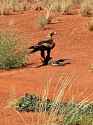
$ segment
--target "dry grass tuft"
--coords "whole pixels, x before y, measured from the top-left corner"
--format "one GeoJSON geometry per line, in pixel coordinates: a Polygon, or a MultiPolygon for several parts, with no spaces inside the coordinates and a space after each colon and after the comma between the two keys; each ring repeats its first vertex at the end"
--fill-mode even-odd
{"type": "Polygon", "coordinates": [[[93,18],[91,18],[88,23],[88,29],[91,31],[93,31],[93,18]]]}
{"type": "Polygon", "coordinates": [[[37,23],[37,24],[39,28],[43,28],[43,30],[48,23],[48,18],[47,20],[46,16],[40,16],[39,18],[38,16],[37,23]]]}
{"type": "Polygon", "coordinates": [[[93,16],[93,1],[91,0],[83,0],[85,1],[81,2],[80,7],[81,5],[80,9],[80,12],[82,16],[93,16]]]}
{"type": "Polygon", "coordinates": [[[0,15],[9,15],[14,13],[12,12],[18,12],[25,11],[31,8],[31,3],[26,0],[20,1],[22,0],[2,0],[4,1],[0,1],[0,15]]]}

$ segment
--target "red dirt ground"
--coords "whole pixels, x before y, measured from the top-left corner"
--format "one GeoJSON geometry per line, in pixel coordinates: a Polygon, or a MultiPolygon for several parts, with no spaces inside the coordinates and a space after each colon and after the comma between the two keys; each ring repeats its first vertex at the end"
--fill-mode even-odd
{"type": "MultiPolygon", "coordinates": [[[[80,15],[71,15],[65,16],[67,15],[56,14],[56,16],[53,21],[54,22],[53,24],[49,24],[46,28],[46,30],[41,30],[37,28],[36,22],[37,16],[41,15],[37,12],[33,11],[29,11],[19,15],[1,16],[0,19],[0,30],[9,30],[18,32],[21,35],[25,42],[27,47],[33,43],[45,37],[49,31],[56,31],[57,33],[56,37],[54,38],[56,43],[56,48],[52,51],[52,55],[54,59],[58,58],[62,58],[71,59],[71,64],[67,65],[63,67],[51,66],[47,66],[38,68],[34,68],[31,66],[35,66],[40,64],[40,57],[39,53],[34,54],[29,57],[30,63],[35,63],[32,65],[28,65],[28,66],[22,69],[13,70],[9,71],[1,71],[0,74],[0,125],[23,125],[23,124],[27,125],[31,125],[31,113],[22,113],[22,116],[25,118],[26,122],[25,124],[19,116],[15,111],[6,108],[7,103],[16,96],[22,95],[26,92],[32,92],[40,94],[42,88],[46,82],[50,79],[52,79],[51,84],[49,91],[49,96],[53,96],[54,93],[55,95],[56,89],[56,85],[58,85],[58,81],[60,78],[60,76],[64,75],[65,82],[66,84],[66,79],[70,79],[71,86],[68,88],[66,93],[65,94],[66,99],[71,99],[72,97],[76,100],[80,100],[86,98],[87,96],[89,100],[93,100],[93,74],[89,69],[89,65],[93,63],[93,33],[89,31],[88,30],[87,24],[89,19],[85,17],[81,17],[80,15]]],[[[61,84],[63,84],[63,80],[61,80],[61,84]]]]}

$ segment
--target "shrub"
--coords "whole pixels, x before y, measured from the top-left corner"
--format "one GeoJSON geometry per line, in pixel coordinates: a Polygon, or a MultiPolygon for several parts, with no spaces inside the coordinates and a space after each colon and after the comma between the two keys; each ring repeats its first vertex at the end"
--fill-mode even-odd
{"type": "Polygon", "coordinates": [[[38,23],[39,28],[44,28],[50,21],[50,19],[48,18],[45,17],[47,16],[40,16],[38,19],[37,23],[38,23]]]}
{"type": "Polygon", "coordinates": [[[19,46],[18,41],[18,40],[14,34],[5,32],[0,32],[0,69],[8,69],[22,67],[25,63],[26,59],[25,61],[26,53],[24,48],[19,46]]]}

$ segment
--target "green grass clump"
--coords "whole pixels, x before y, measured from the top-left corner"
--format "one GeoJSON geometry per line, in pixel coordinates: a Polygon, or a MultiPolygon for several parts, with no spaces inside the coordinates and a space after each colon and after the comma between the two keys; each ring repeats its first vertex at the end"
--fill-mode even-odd
{"type": "Polygon", "coordinates": [[[87,102],[83,103],[79,103],[69,102],[68,104],[67,102],[66,109],[63,115],[65,117],[63,119],[64,125],[93,125],[93,103],[85,103],[87,102]]]}
{"type": "MultiPolygon", "coordinates": [[[[30,112],[28,111],[37,112],[48,112],[50,114],[49,116],[51,119],[51,113],[55,118],[55,114],[58,118],[61,117],[62,117],[59,121],[57,118],[57,123],[60,124],[60,123],[64,125],[93,125],[93,103],[84,102],[76,103],[74,101],[62,102],[56,102],[47,98],[48,99],[45,99],[41,97],[37,96],[33,94],[30,94],[26,93],[25,96],[22,97],[17,100],[16,99],[15,108],[19,111],[25,111],[30,112]]],[[[53,116],[52,117],[53,119],[53,116]]]]}
{"type": "Polygon", "coordinates": [[[44,99],[40,97],[33,94],[30,94],[26,93],[25,95],[17,100],[15,106],[18,111],[25,111],[30,112],[28,111],[37,112],[49,112],[51,109],[52,108],[57,106],[59,104],[54,103],[52,100],[48,99],[44,99]]]}
{"type": "Polygon", "coordinates": [[[18,40],[14,34],[6,32],[0,32],[0,69],[5,69],[18,68],[23,66],[24,64],[25,66],[26,60],[26,54],[25,50],[22,46],[18,45],[21,43],[18,43],[18,40]]]}

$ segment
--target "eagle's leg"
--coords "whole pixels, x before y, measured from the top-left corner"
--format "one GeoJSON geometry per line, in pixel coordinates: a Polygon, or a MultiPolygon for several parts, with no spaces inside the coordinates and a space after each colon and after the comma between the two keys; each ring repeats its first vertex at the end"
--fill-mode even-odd
{"type": "Polygon", "coordinates": [[[45,54],[44,50],[41,50],[41,58],[42,56],[41,60],[44,64],[45,61],[45,54]]]}
{"type": "Polygon", "coordinates": [[[50,56],[51,50],[51,49],[48,49],[47,51],[47,55],[45,59],[45,64],[49,64],[48,63],[51,58],[50,56]]]}

